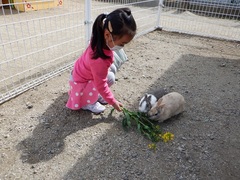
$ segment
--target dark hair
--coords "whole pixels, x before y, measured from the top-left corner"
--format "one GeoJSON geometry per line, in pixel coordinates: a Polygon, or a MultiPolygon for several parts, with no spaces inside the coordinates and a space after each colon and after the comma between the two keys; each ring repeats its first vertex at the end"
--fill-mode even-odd
{"type": "Polygon", "coordinates": [[[94,53],[93,55],[93,59],[96,59],[100,57],[104,59],[110,58],[108,56],[104,54],[103,49],[105,45],[104,32],[105,29],[108,29],[111,34],[114,35],[118,36],[120,38],[125,35],[128,34],[134,36],[136,33],[136,23],[129,8],[119,8],[107,15],[105,14],[100,14],[96,19],[93,25],[92,32],[91,44],[91,48],[92,48],[94,53]]]}

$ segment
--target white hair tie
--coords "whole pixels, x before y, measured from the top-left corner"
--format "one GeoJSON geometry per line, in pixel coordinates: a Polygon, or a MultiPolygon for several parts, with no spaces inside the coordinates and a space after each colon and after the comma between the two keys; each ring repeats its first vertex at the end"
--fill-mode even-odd
{"type": "Polygon", "coordinates": [[[110,32],[111,34],[113,31],[113,29],[110,21],[108,21],[108,29],[110,32]]]}
{"type": "Polygon", "coordinates": [[[107,16],[107,15],[110,13],[106,12],[104,13],[103,13],[106,17],[104,18],[102,22],[104,28],[105,23],[107,16]]]}
{"type": "Polygon", "coordinates": [[[102,24],[103,28],[104,27],[106,19],[107,18],[104,18],[102,24]]]}
{"type": "MultiPolygon", "coordinates": [[[[113,31],[113,29],[110,21],[108,21],[108,29],[110,32],[111,34],[113,31]]],[[[105,23],[107,18],[104,18],[103,21],[102,25],[104,28],[105,23]]]]}

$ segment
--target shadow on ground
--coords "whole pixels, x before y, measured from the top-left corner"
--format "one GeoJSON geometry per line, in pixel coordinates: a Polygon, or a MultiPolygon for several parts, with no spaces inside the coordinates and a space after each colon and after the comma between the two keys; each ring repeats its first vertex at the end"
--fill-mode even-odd
{"type": "MultiPolygon", "coordinates": [[[[121,124],[116,124],[115,128],[111,130],[103,137],[99,141],[86,156],[79,158],[78,162],[69,171],[63,179],[169,179],[207,179],[215,177],[221,179],[238,179],[240,176],[239,172],[240,164],[236,157],[240,157],[239,148],[240,150],[239,142],[240,136],[238,132],[240,127],[239,121],[240,113],[239,107],[240,107],[239,95],[240,89],[239,82],[239,78],[240,59],[223,59],[206,57],[189,54],[190,55],[184,55],[155,82],[153,82],[151,87],[145,91],[151,91],[157,88],[167,87],[167,91],[177,91],[185,96],[187,103],[187,110],[180,116],[172,118],[164,123],[160,124],[163,129],[171,131],[175,134],[175,139],[172,143],[168,144],[159,143],[157,151],[154,153],[147,148],[149,141],[138,134],[134,131],[126,132],[122,132],[121,124]]],[[[157,73],[157,69],[153,72],[157,73]]],[[[141,81],[139,83],[142,87],[141,81]]]]}
{"type": "MultiPolygon", "coordinates": [[[[39,119],[39,123],[33,131],[32,136],[24,140],[18,144],[17,148],[22,151],[21,160],[25,162],[32,164],[38,163],[43,161],[47,161],[62,152],[64,148],[64,139],[69,135],[75,132],[95,125],[101,122],[109,122],[109,118],[103,118],[100,114],[98,119],[92,120],[92,114],[87,111],[73,111],[65,108],[66,101],[68,97],[67,92],[65,94],[57,98],[54,102],[46,111],[39,119]]],[[[113,117],[110,118],[112,121],[113,117]]]]}

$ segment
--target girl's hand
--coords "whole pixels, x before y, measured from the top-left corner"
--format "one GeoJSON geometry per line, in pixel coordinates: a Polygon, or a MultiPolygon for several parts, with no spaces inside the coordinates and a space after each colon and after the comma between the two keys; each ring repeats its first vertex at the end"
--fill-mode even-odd
{"type": "Polygon", "coordinates": [[[120,108],[124,106],[119,102],[117,101],[116,103],[112,105],[117,111],[121,112],[123,110],[120,108]]]}

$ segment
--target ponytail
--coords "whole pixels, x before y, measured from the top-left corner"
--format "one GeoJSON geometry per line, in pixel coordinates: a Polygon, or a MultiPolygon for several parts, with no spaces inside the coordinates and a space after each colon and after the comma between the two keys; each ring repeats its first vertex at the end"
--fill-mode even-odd
{"type": "Polygon", "coordinates": [[[100,14],[96,19],[93,25],[92,31],[91,46],[92,49],[94,53],[93,54],[93,59],[98,59],[96,58],[100,57],[104,59],[106,59],[110,57],[106,55],[105,55],[103,51],[103,47],[105,46],[104,31],[104,23],[103,25],[104,19],[108,16],[105,14],[100,14]]]}

